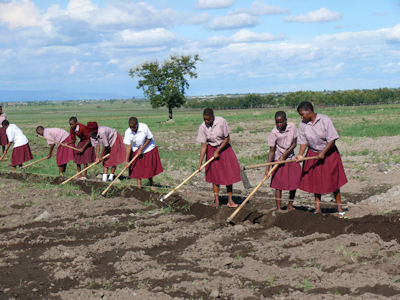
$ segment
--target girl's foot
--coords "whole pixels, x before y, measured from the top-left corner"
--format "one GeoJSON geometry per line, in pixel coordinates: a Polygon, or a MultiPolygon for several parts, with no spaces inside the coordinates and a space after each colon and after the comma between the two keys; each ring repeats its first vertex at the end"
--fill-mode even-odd
{"type": "Polygon", "coordinates": [[[228,203],[228,207],[233,208],[235,208],[239,206],[237,204],[232,202],[233,203],[228,203]]]}

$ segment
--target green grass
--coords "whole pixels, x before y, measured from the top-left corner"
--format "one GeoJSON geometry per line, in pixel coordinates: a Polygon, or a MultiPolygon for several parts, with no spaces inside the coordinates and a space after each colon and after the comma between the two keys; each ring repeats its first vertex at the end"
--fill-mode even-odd
{"type": "MultiPolygon", "coordinates": [[[[35,137],[35,129],[39,124],[48,127],[59,127],[68,130],[68,119],[72,116],[77,116],[80,122],[96,121],[101,125],[109,126],[117,129],[122,136],[128,126],[128,119],[132,116],[138,117],[139,121],[148,124],[158,145],[164,171],[155,181],[164,185],[174,185],[183,180],[183,175],[189,174],[196,169],[198,162],[200,147],[196,142],[197,130],[202,121],[202,110],[195,110],[182,108],[174,110],[174,122],[166,122],[168,114],[166,108],[152,109],[149,104],[135,101],[101,101],[85,102],[76,101],[44,105],[4,107],[10,121],[18,125],[24,132],[27,137],[36,160],[48,154],[48,145],[44,139],[35,137]],[[179,171],[182,176],[178,176],[171,171],[179,171]]],[[[274,125],[274,115],[276,111],[281,109],[287,112],[288,121],[298,124],[301,120],[296,110],[292,108],[270,108],[266,109],[228,110],[215,111],[216,115],[226,118],[231,129],[231,143],[239,159],[241,166],[246,165],[266,162],[269,148],[266,142],[267,137],[274,125]],[[252,136],[258,133],[265,133],[265,139],[260,142],[254,142],[252,136]],[[256,151],[249,151],[249,147],[256,151]]],[[[356,142],[361,138],[368,137],[377,138],[383,136],[399,135],[400,119],[396,117],[400,112],[400,105],[380,105],[372,106],[337,107],[316,108],[316,112],[325,114],[331,117],[340,136],[345,141],[356,142]]],[[[345,154],[352,155],[370,156],[373,162],[391,162],[400,163],[400,151],[378,155],[375,149],[363,149],[345,154]]],[[[55,153],[53,157],[26,169],[27,172],[53,176],[58,176],[55,153]]],[[[71,176],[76,173],[76,166],[71,162],[67,167],[66,177],[71,176]]],[[[89,176],[102,172],[102,167],[99,165],[89,170],[89,176]]],[[[9,168],[9,161],[0,163],[2,170],[9,168]]],[[[127,181],[120,184],[132,184],[132,181],[127,181]]],[[[119,172],[123,166],[119,166],[116,171],[119,172]]]]}

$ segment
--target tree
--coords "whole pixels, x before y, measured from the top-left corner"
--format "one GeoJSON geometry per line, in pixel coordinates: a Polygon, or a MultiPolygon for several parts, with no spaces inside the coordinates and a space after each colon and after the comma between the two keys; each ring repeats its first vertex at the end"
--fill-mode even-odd
{"type": "Polygon", "coordinates": [[[188,77],[193,78],[197,78],[196,67],[196,62],[200,60],[199,56],[196,53],[195,55],[181,56],[171,55],[169,59],[165,61],[161,64],[157,61],[147,62],[130,69],[128,74],[132,77],[138,77],[139,79],[137,89],[143,89],[144,94],[150,101],[153,108],[165,106],[168,108],[169,114],[169,118],[172,119],[172,109],[180,107],[186,102],[185,95],[185,90],[189,88],[188,77]]]}

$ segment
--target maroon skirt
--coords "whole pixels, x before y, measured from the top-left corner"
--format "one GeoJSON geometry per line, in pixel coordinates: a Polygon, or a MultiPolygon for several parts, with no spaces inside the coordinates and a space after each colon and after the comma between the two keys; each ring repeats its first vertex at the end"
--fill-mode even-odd
{"type": "MultiPolygon", "coordinates": [[[[132,163],[129,169],[129,176],[132,178],[136,178],[140,179],[147,178],[151,178],[159,174],[164,171],[163,170],[157,146],[155,148],[139,157],[132,163]]],[[[130,160],[137,154],[137,150],[131,154],[130,160]]]]}
{"type": "MultiPolygon", "coordinates": [[[[88,146],[83,153],[81,153],[75,150],[73,150],[74,152],[74,162],[77,164],[88,164],[93,162],[96,160],[94,148],[89,141],[89,145],[88,146]]],[[[87,141],[80,141],[76,147],[79,149],[82,148],[87,141]]]]}
{"type": "Polygon", "coordinates": [[[8,139],[6,133],[6,129],[4,127],[0,127],[0,144],[1,146],[9,144],[8,143],[8,139]]]}
{"type": "Polygon", "coordinates": [[[110,153],[109,157],[103,161],[103,166],[106,167],[111,167],[116,166],[122,164],[125,160],[126,156],[126,152],[122,137],[119,133],[117,133],[117,137],[113,145],[109,150],[109,151],[104,154],[106,154],[110,153]]]}
{"type": "MultiPolygon", "coordinates": [[[[327,194],[336,191],[347,182],[347,180],[342,162],[341,157],[336,146],[335,146],[331,149],[330,149],[323,160],[310,160],[303,163],[302,177],[299,186],[299,188],[304,191],[316,194],[327,194]]],[[[317,156],[319,153],[309,150],[308,149],[306,157],[317,156]]]]}
{"type": "MultiPolygon", "coordinates": [[[[70,161],[74,159],[74,150],[70,148],[60,145],[59,144],[57,151],[56,157],[57,165],[60,166],[67,164],[70,161]]],[[[67,144],[71,141],[71,137],[69,136],[61,143],[67,144]]]]}
{"type": "Polygon", "coordinates": [[[273,173],[270,186],[275,189],[280,190],[286,190],[291,191],[297,189],[299,185],[302,172],[300,164],[295,162],[290,162],[292,163],[288,163],[280,165],[274,173],[273,173]]]}
{"type": "MultiPolygon", "coordinates": [[[[224,150],[219,153],[220,154],[218,159],[214,160],[205,168],[206,176],[206,181],[218,185],[230,185],[241,181],[240,170],[240,166],[234,151],[232,147],[228,143],[228,145],[224,150]]],[[[215,151],[218,148],[208,145],[207,146],[207,153],[206,160],[208,160],[213,156],[215,151]]]]}
{"type": "Polygon", "coordinates": [[[33,155],[32,154],[28,142],[27,144],[17,147],[13,148],[11,160],[11,166],[14,167],[15,167],[24,163],[25,162],[30,160],[33,159],[33,155]]]}

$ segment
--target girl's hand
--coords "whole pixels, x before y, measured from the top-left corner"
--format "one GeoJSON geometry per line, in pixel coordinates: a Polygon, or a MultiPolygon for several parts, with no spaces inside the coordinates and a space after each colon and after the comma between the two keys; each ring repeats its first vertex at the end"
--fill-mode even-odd
{"type": "Polygon", "coordinates": [[[299,154],[299,155],[296,156],[297,163],[298,162],[299,162],[303,160],[303,156],[299,154]]]}

